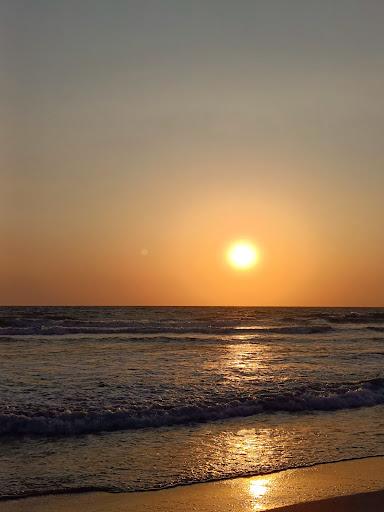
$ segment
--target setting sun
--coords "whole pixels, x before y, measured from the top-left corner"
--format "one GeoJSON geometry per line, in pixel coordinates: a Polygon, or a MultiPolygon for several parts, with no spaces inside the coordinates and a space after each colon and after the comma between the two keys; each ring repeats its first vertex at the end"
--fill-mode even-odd
{"type": "Polygon", "coordinates": [[[235,268],[240,270],[244,270],[248,269],[252,267],[257,263],[258,257],[258,253],[254,245],[248,241],[242,240],[236,242],[231,245],[227,253],[227,258],[229,263],[235,268]]]}

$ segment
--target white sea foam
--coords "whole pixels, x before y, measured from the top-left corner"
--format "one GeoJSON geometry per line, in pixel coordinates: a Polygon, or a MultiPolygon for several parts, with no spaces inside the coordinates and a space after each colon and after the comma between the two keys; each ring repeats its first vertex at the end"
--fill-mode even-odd
{"type": "Polygon", "coordinates": [[[213,404],[203,404],[199,403],[172,407],[140,409],[136,407],[127,410],[117,409],[99,410],[95,407],[86,412],[78,412],[64,411],[60,408],[40,411],[36,408],[23,411],[12,411],[12,407],[8,407],[8,411],[0,411],[0,435],[50,435],[71,436],[85,433],[177,425],[226,419],[234,417],[244,417],[269,412],[296,412],[329,411],[378,405],[384,403],[384,379],[378,378],[369,381],[351,384],[328,385],[323,389],[299,389],[294,393],[274,394],[244,398],[240,396],[234,399],[213,404]]]}

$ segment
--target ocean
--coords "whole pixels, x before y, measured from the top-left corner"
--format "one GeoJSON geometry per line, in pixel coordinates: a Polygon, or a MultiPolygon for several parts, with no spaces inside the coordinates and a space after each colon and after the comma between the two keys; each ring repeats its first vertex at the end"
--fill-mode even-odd
{"type": "Polygon", "coordinates": [[[0,312],[0,497],[96,489],[120,492],[153,489],[240,476],[262,474],[289,468],[384,454],[384,309],[350,308],[153,307],[1,307],[0,312]]]}

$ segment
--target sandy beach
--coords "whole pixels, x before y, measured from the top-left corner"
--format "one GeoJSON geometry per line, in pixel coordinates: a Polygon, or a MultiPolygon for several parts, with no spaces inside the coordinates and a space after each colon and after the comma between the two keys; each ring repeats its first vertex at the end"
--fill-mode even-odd
{"type": "Polygon", "coordinates": [[[198,512],[251,512],[267,510],[273,510],[305,512],[378,511],[384,509],[384,457],[372,458],[319,465],[307,468],[294,469],[255,477],[234,479],[154,491],[115,494],[98,492],[68,495],[52,495],[5,501],[0,504],[2,512],[65,512],[79,510],[86,512],[167,512],[171,511],[198,512]]]}

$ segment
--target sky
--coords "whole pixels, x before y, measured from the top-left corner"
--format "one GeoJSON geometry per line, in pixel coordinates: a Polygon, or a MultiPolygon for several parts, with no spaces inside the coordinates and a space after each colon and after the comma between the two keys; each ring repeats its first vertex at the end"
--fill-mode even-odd
{"type": "Polygon", "coordinates": [[[0,186],[0,303],[6,305],[189,305],[384,306],[384,154],[383,150],[384,116],[384,2],[377,0],[287,0],[109,0],[2,0],[0,7],[1,167],[0,186]],[[246,272],[229,266],[224,254],[233,240],[250,239],[261,253],[258,264],[246,272]]]}

